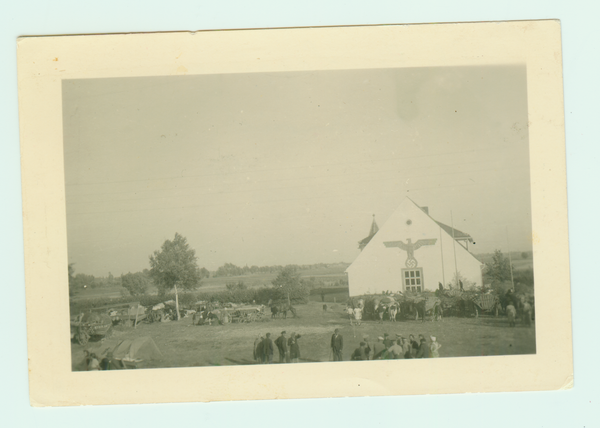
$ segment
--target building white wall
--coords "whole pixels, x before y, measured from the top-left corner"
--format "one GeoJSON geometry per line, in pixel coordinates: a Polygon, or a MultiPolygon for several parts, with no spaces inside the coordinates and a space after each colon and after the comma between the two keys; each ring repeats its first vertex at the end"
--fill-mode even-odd
{"type": "Polygon", "coordinates": [[[386,291],[398,292],[402,290],[402,269],[406,267],[407,252],[399,248],[388,248],[383,243],[387,241],[402,241],[406,243],[409,237],[413,243],[421,239],[436,239],[435,245],[422,246],[413,253],[419,267],[423,268],[423,281],[424,289],[432,291],[438,289],[438,283],[443,283],[446,287],[453,280],[455,273],[454,255],[456,251],[456,265],[462,277],[478,286],[482,286],[481,263],[461,245],[457,241],[454,248],[452,236],[442,230],[434,220],[426,214],[410,199],[406,198],[347,270],[350,295],[374,294],[386,291]],[[409,219],[411,224],[406,224],[409,219]]]}

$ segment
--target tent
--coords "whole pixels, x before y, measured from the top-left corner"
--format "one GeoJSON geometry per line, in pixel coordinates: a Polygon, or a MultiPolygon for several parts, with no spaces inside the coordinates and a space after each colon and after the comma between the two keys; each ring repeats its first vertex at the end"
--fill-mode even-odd
{"type": "Polygon", "coordinates": [[[121,360],[125,368],[137,368],[142,366],[146,366],[149,361],[160,359],[162,354],[151,337],[146,336],[138,338],[121,340],[112,350],[114,359],[121,360]]]}

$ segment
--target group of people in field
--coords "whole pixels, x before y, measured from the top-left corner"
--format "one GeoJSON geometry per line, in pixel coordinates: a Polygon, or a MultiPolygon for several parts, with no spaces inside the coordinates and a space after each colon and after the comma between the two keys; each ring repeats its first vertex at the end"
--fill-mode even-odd
{"type": "MultiPolygon", "coordinates": [[[[399,302],[394,302],[386,304],[380,302],[375,304],[374,309],[375,318],[379,323],[383,323],[386,313],[390,322],[396,322],[398,314],[402,311],[399,302]]],[[[347,314],[351,324],[361,325],[364,311],[364,299],[359,299],[357,303],[349,302],[345,310],[347,314]]],[[[432,321],[441,321],[443,314],[443,310],[440,302],[435,302],[431,310],[432,314],[432,321]]],[[[425,301],[415,305],[414,308],[417,318],[419,313],[421,313],[423,322],[425,319],[425,301]]]]}
{"type": "MultiPolygon", "coordinates": [[[[351,361],[375,360],[398,359],[425,358],[435,358],[439,357],[439,350],[442,345],[438,342],[436,337],[430,335],[430,343],[421,333],[418,337],[418,341],[412,333],[406,338],[397,333],[394,340],[387,332],[383,336],[378,337],[376,342],[372,345],[369,341],[369,337],[365,335],[357,348],[352,353],[350,357],[351,361]]],[[[331,338],[331,346],[333,361],[343,361],[343,337],[337,328],[331,338]]]]}
{"type": "Polygon", "coordinates": [[[524,325],[528,327],[532,325],[533,306],[522,296],[518,299],[513,292],[511,288],[506,294],[506,299],[507,303],[506,308],[506,313],[510,327],[515,327],[517,314],[516,303],[519,302],[520,304],[521,319],[524,325]]]}
{"type": "Polygon", "coordinates": [[[259,334],[254,343],[254,351],[253,355],[256,363],[263,364],[269,364],[273,363],[274,351],[276,347],[279,355],[279,363],[295,363],[299,362],[300,356],[300,349],[298,341],[301,336],[293,332],[287,338],[286,331],[282,331],[280,336],[273,340],[272,341],[270,333],[263,334],[259,334]]]}

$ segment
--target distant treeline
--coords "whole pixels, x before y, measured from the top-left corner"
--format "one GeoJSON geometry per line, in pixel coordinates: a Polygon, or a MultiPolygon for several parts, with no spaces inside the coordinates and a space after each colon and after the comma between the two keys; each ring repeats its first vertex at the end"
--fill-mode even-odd
{"type": "MultiPolygon", "coordinates": [[[[263,266],[255,266],[257,265],[240,267],[230,263],[225,263],[223,266],[219,267],[213,275],[215,277],[225,277],[238,276],[261,273],[278,273],[285,267],[281,265],[263,266]]],[[[300,271],[324,269],[334,266],[340,265],[340,263],[333,264],[317,263],[318,264],[300,265],[286,265],[300,271]]],[[[347,264],[341,263],[342,266],[347,264]]]]}

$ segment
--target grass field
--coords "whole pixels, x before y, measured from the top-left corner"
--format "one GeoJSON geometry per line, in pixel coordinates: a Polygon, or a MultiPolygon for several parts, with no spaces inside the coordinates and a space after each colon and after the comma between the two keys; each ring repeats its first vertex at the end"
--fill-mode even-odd
{"type": "MultiPolygon", "coordinates": [[[[237,283],[241,281],[248,287],[254,287],[271,286],[272,282],[276,277],[277,273],[258,273],[256,274],[244,275],[232,277],[218,277],[204,278],[201,285],[196,291],[209,292],[213,292],[225,290],[227,283],[237,283]]],[[[321,281],[327,286],[331,286],[339,280],[344,280],[347,278],[345,272],[346,265],[335,265],[325,268],[305,270],[300,271],[301,278],[321,281]]],[[[119,286],[89,288],[78,291],[75,295],[71,297],[71,301],[79,301],[87,299],[102,298],[120,298],[126,291],[123,287],[119,286]]],[[[153,287],[147,290],[147,294],[157,294],[157,289],[153,287]]]]}
{"type": "MultiPolygon", "coordinates": [[[[343,311],[344,305],[328,302],[329,311],[323,312],[320,295],[316,295],[319,301],[297,306],[298,318],[277,319],[245,324],[237,324],[194,326],[190,317],[177,322],[141,324],[135,329],[131,327],[115,326],[104,340],[88,343],[87,348],[100,356],[121,340],[144,336],[151,336],[162,353],[162,360],[151,363],[148,367],[181,367],[253,364],[253,343],[258,334],[271,333],[273,340],[285,329],[288,335],[295,331],[300,336],[301,363],[330,361],[330,338],[335,328],[340,328],[344,339],[344,359],[348,360],[352,352],[358,345],[363,335],[368,334],[372,345],[376,338],[386,332],[393,336],[398,333],[406,337],[410,334],[434,335],[442,345],[440,352],[441,357],[453,357],[526,354],[536,353],[535,336],[535,327],[518,326],[510,329],[506,317],[482,316],[478,318],[446,318],[440,322],[406,320],[395,323],[387,322],[380,324],[373,321],[365,321],[358,327],[352,327],[343,311]]],[[[72,364],[74,371],[81,368],[84,347],[72,342],[72,364]]],[[[278,359],[276,349],[274,359],[278,359]]]]}

